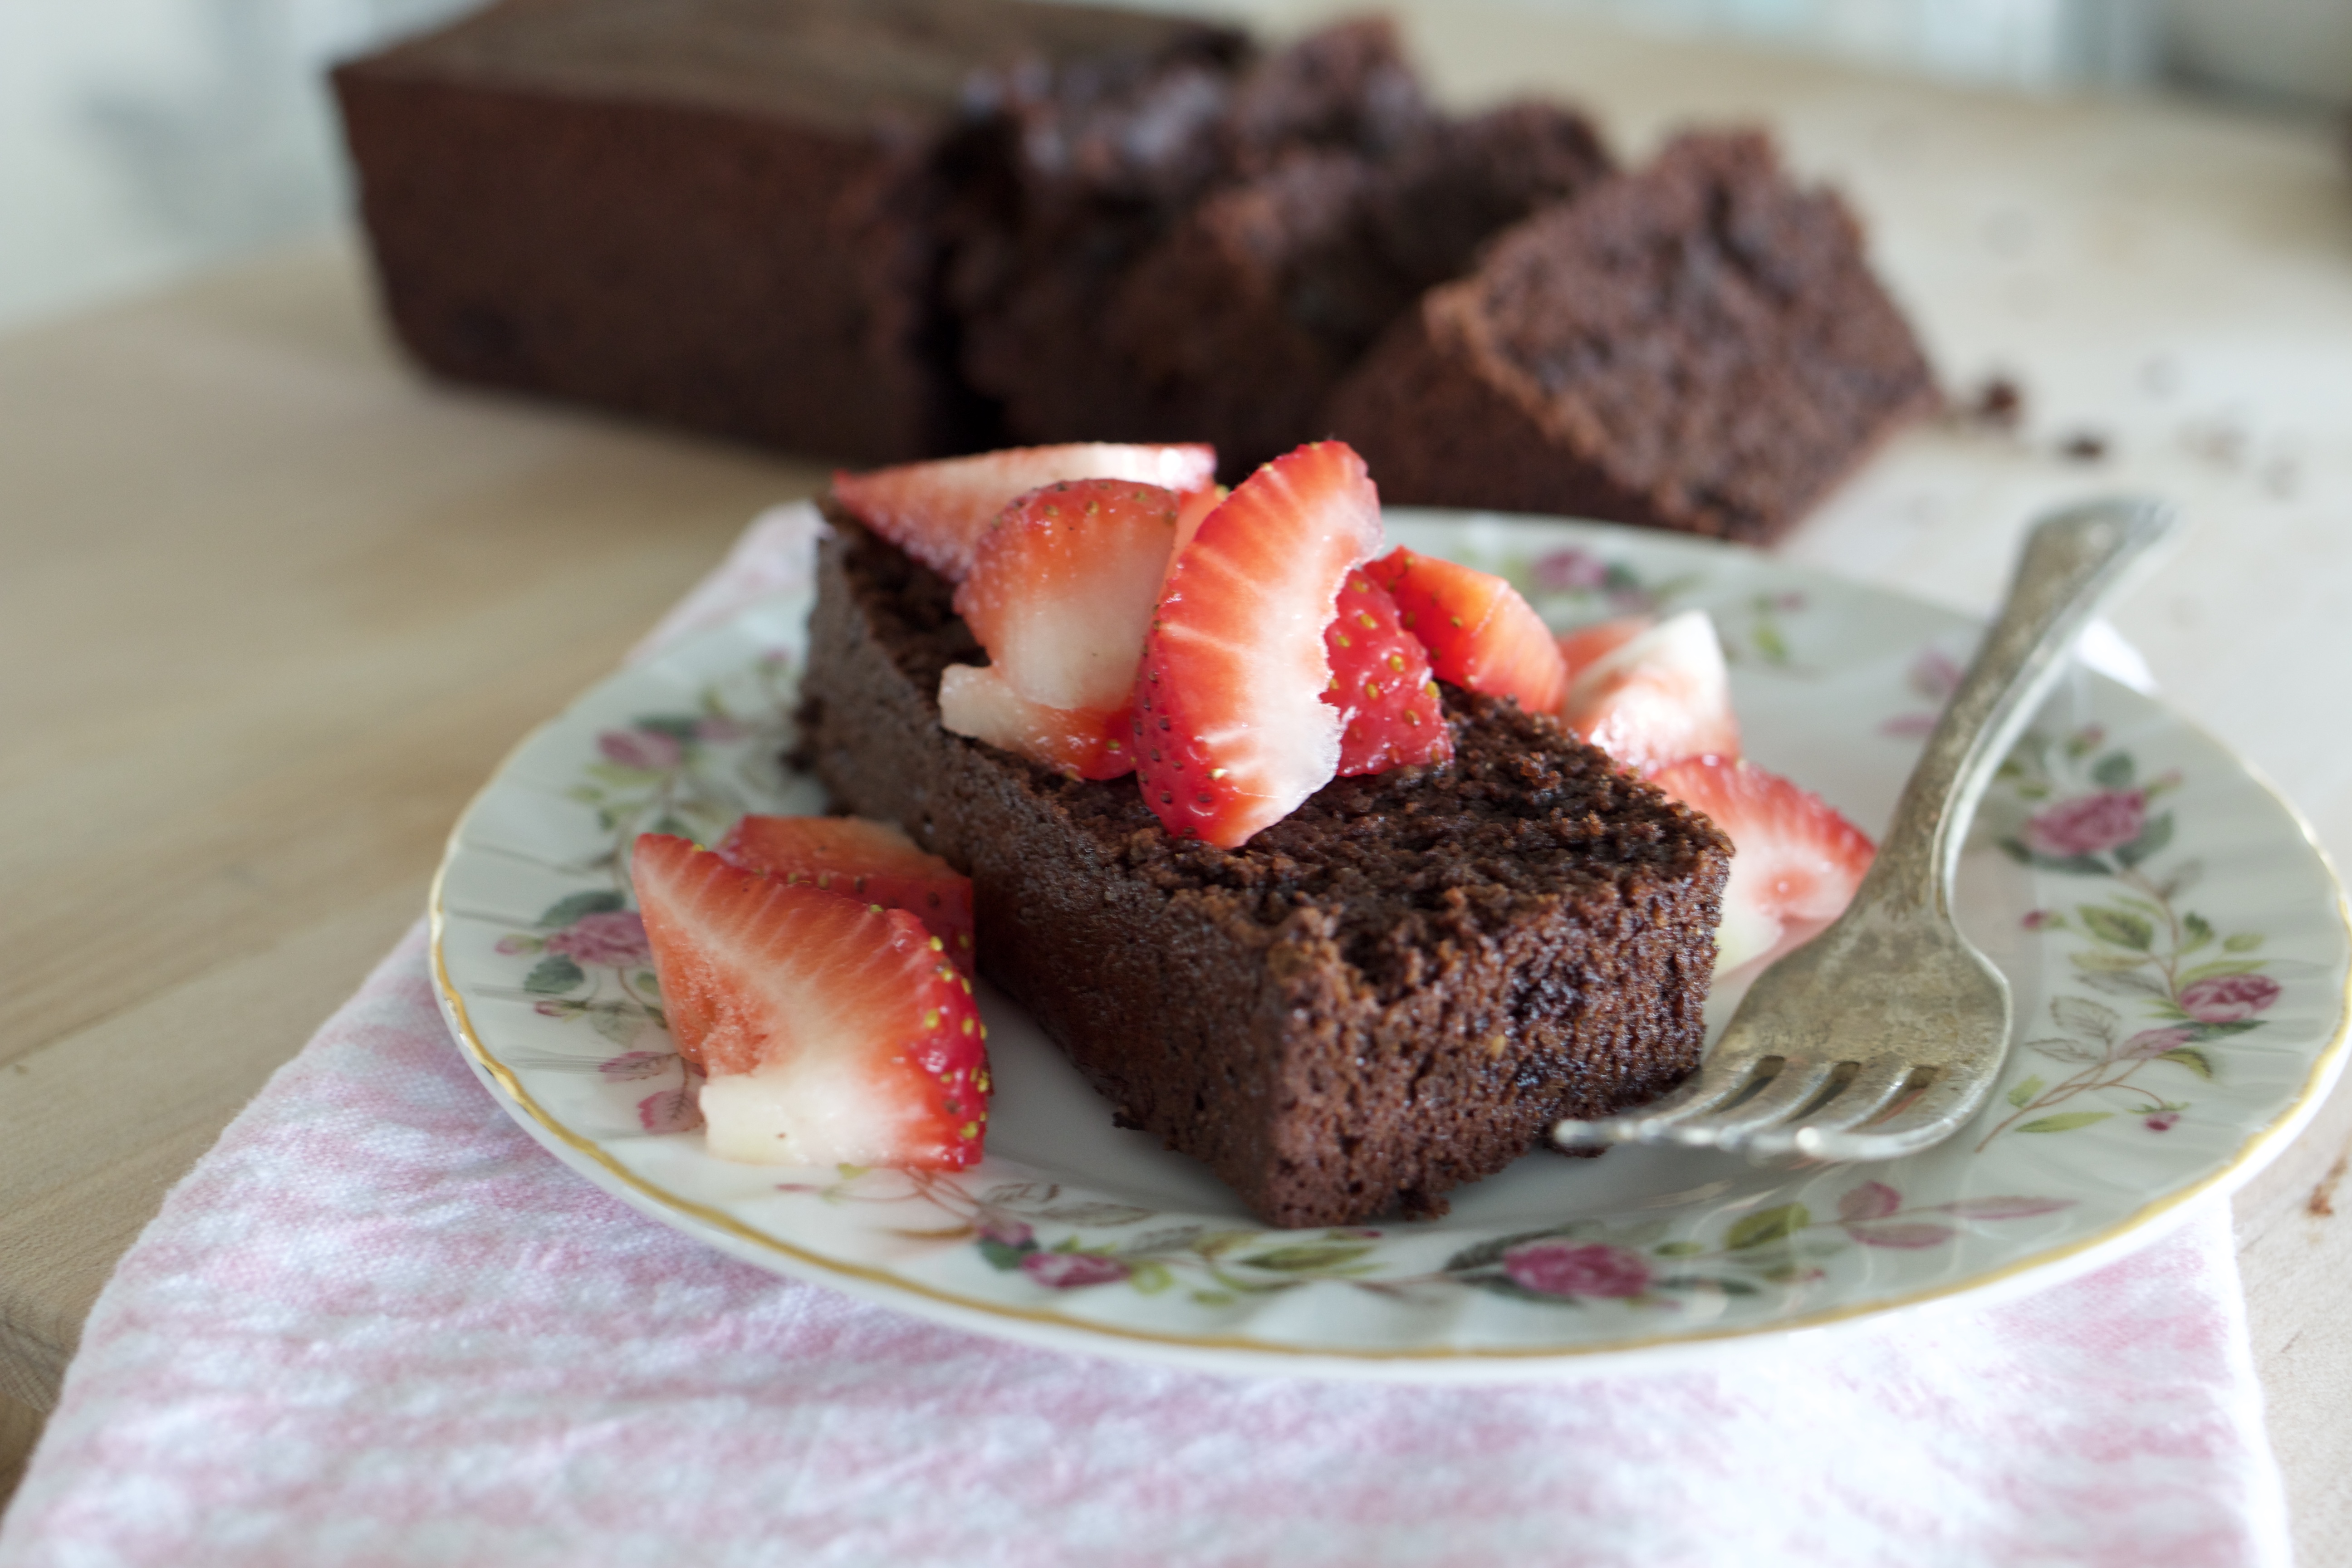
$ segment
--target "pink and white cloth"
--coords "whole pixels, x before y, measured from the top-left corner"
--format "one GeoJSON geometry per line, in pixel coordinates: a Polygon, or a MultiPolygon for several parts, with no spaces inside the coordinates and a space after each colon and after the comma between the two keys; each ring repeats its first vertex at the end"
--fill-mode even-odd
{"type": "MultiPolygon", "coordinates": [[[[636,1215],[547,1157],[476,1085],[434,1005],[421,933],[412,933],[177,1187],[105,1290],[0,1539],[0,1568],[678,1564],[1125,1565],[1770,1564],[2281,1566],[2288,1560],[2284,1498],[2264,1436],[2226,1207],[2214,1204],[2125,1262],[2005,1307],[1945,1310],[1753,1345],[1706,1368],[1454,1390],[1212,1376],[1029,1350],[946,1329],[733,1262],[636,1215]]],[[[808,542],[804,508],[765,518],[663,628],[684,630],[789,577],[808,542]]]]}

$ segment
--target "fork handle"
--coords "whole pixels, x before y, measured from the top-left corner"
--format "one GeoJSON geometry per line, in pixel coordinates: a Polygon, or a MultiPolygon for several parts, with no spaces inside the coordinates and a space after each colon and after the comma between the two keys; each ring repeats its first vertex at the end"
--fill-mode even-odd
{"type": "Polygon", "coordinates": [[[1856,907],[1880,901],[1947,912],[1960,846],[1990,778],[2059,677],[2074,642],[2137,558],[2170,531],[2172,509],[2151,500],[2119,498],[2090,501],[2051,515],[2032,527],[2007,599],[1930,736],[1897,805],[1882,849],[1854,900],[1856,907]]]}

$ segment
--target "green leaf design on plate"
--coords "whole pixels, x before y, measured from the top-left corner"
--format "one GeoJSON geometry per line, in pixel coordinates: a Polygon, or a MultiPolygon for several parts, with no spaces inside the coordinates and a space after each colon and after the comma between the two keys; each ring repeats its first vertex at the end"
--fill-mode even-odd
{"type": "Polygon", "coordinates": [[[2144,952],[2149,949],[2154,936],[2153,924],[2142,917],[2124,911],[2097,906],[2084,905],[2077,909],[2086,929],[2098,939],[2118,946],[2144,952]]]}
{"type": "Polygon", "coordinates": [[[2052,1133],[2070,1131],[2092,1125],[2110,1119],[2113,1113],[2105,1111],[2078,1111],[2063,1113],[2040,1119],[2021,1124],[2016,1131],[2027,1133],[2052,1133]]]}
{"type": "Polygon", "coordinates": [[[1651,1289],[1664,1291],[1685,1292],[1706,1289],[1717,1290],[1727,1296],[1759,1296],[1763,1293],[1757,1286],[1734,1278],[1709,1276],[1676,1276],[1652,1280],[1651,1289]]]}
{"type": "Polygon", "coordinates": [[[2224,940],[2222,944],[2224,951],[2233,952],[2251,952],[2260,947],[2265,939],[2259,933],[2242,932],[2234,934],[2224,940]]]}
{"type": "Polygon", "coordinates": [[[2265,961],[2224,959],[2212,961],[2182,972],[2178,977],[2177,984],[2184,987],[2198,981],[2213,976],[2255,973],[2265,967],[2265,961]]]}
{"type": "Polygon", "coordinates": [[[584,972],[571,957],[560,953],[546,955],[533,967],[524,981],[524,989],[532,994],[549,995],[561,994],[581,984],[586,978],[584,972]]]}
{"type": "Polygon", "coordinates": [[[2181,955],[2192,952],[2210,942],[2214,935],[2211,926],[2202,916],[2192,910],[2184,914],[2182,921],[2184,940],[2179,949],[2181,955]]]}
{"type": "Polygon", "coordinates": [[[2000,847],[2019,862],[2042,869],[2070,874],[2104,876],[2111,874],[2112,868],[2095,856],[2081,855],[2062,858],[2045,855],[2032,849],[2021,841],[2011,838],[1998,840],[2000,847]]]}
{"type": "Polygon", "coordinates": [[[2031,1076],[2018,1084],[2008,1092],[2007,1100],[2014,1107],[2021,1109],[2030,1102],[2045,1086],[2045,1080],[2037,1075],[2031,1076]]]}
{"type": "Polygon", "coordinates": [[[2174,832],[2174,818],[2168,811],[2150,820],[2137,837],[2115,851],[2117,860],[2127,868],[2135,867],[2157,854],[2169,845],[2174,832]]]}
{"type": "Polygon", "coordinates": [[[625,901],[622,894],[610,889],[572,893],[549,906],[540,918],[538,923],[543,930],[568,927],[587,915],[618,910],[625,907],[625,901]]]}
{"type": "Polygon", "coordinates": [[[2114,952],[2098,949],[2086,949],[2069,953],[2070,961],[2077,967],[2091,973],[2122,973],[2142,968],[2152,961],[2148,955],[2114,952]]]}
{"type": "Polygon", "coordinates": [[[2078,997],[2059,997],[2053,1001],[2051,1008],[2053,1018],[2063,1027],[2076,1035],[2110,1043],[2115,1039],[2121,1018],[2117,1013],[2103,1005],[2078,997]]]}
{"type": "Polygon", "coordinates": [[[2201,1078],[2210,1080],[2217,1077],[2210,1060],[2202,1051],[2191,1047],[2183,1047],[2161,1054],[2157,1059],[2173,1062],[2188,1068],[2201,1078]]]}
{"type": "Polygon", "coordinates": [[[1240,1258],[1239,1262],[1244,1266],[1281,1272],[1307,1272],[1331,1268],[1352,1262],[1371,1250],[1370,1245],[1360,1243],[1344,1244],[1309,1243],[1276,1247],[1240,1258]]]}
{"type": "Polygon", "coordinates": [[[1575,1297],[1556,1295],[1528,1289],[1504,1273],[1468,1276],[1462,1282],[1500,1297],[1549,1307],[1582,1309],[1584,1303],[1575,1297]]]}
{"type": "Polygon", "coordinates": [[[1725,1233],[1724,1246],[1729,1250],[1744,1250],[1780,1240],[1809,1226],[1811,1223],[1809,1210],[1802,1204],[1787,1204],[1758,1211],[1734,1223],[1725,1233]]]}
{"type": "Polygon", "coordinates": [[[1015,1247],[994,1237],[984,1237],[977,1245],[982,1257],[999,1271],[1011,1271],[1019,1268],[1022,1257],[1028,1251],[1034,1250],[1034,1244],[1027,1247],[1015,1247]]]}
{"type": "Polygon", "coordinates": [[[2092,778],[2105,789],[2118,790],[2131,787],[2136,773],[2134,760],[2128,752],[2116,752],[2101,758],[2092,770],[2092,778]]]}
{"type": "Polygon", "coordinates": [[[593,1026],[605,1038],[625,1048],[633,1045],[644,1026],[644,1019],[634,1012],[618,1005],[592,1008],[593,1026]]]}

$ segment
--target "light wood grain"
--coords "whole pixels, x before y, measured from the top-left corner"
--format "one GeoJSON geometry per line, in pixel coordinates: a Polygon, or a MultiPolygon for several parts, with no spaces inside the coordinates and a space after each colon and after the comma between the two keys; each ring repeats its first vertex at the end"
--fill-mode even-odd
{"type": "Polygon", "coordinates": [[[114,1261],[226,1122],[415,921],[449,823],[515,738],[605,671],[766,503],[808,492],[816,471],[771,456],[425,386],[387,353],[348,246],[306,247],[131,307],[0,342],[0,733],[1,942],[13,959],[0,998],[0,1387],[12,1443],[52,1400],[81,1321],[114,1261]]]}
{"type": "MultiPolygon", "coordinates": [[[[0,341],[0,941],[15,961],[0,999],[0,1491],[109,1268],[194,1156],[411,922],[449,821],[516,736],[603,672],[761,506],[811,489],[812,467],[690,438],[421,384],[385,348],[350,249],[332,244],[282,255],[131,307],[0,341]]],[[[2190,541],[2119,617],[2176,704],[2264,767],[2339,855],[2352,849],[2352,731],[2313,719],[2312,691],[2352,689],[2352,200],[2332,131],[2156,102],[2018,101],[1729,50],[1686,47],[1479,0],[1420,0],[1399,8],[1435,78],[1457,103],[1538,87],[1591,102],[1619,143],[1638,151],[1680,122],[1745,116],[1774,124],[1800,170],[1837,179],[1869,217],[1880,262],[1956,384],[1998,366],[2025,383],[2033,414],[2021,436],[1924,431],[1887,453],[1790,542],[1790,558],[1979,610],[1997,594],[2015,537],[2036,506],[2095,487],[2151,489],[2185,505],[2190,541]],[[2095,469],[2060,461],[2060,438],[2085,427],[2107,436],[2116,456],[2095,469]]],[[[2351,1090],[2236,1205],[2254,1346],[2305,1563],[2352,1563],[2352,1317],[2338,1303],[2352,1268],[2351,1090]]],[[[1271,0],[1252,9],[1292,27],[1339,8],[1322,0],[1271,0]]]]}

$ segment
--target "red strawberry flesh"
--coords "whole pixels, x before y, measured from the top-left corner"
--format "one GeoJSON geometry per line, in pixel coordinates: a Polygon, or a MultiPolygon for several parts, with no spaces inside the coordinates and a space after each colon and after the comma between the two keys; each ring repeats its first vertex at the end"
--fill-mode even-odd
{"type": "Polygon", "coordinates": [[[1139,481],[1185,493],[1213,488],[1214,448],[1201,445],[1163,446],[1082,443],[1003,450],[970,457],[907,464],[860,474],[835,472],[833,489],[840,503],[877,533],[950,582],[961,583],[971,570],[977,545],[1008,504],[1027,491],[1056,481],[1099,478],[1139,481]]]}
{"type": "Polygon", "coordinates": [[[1846,908],[1875,853],[1870,839],[1818,796],[1753,763],[1702,755],[1675,762],[1652,775],[1652,782],[1669,795],[1706,815],[1733,840],[1735,853],[1717,934],[1718,973],[1788,951],[1816,934],[1846,908]]]}
{"type": "Polygon", "coordinates": [[[715,852],[737,866],[914,914],[945,944],[948,956],[967,973],[971,972],[974,948],[971,883],[941,858],[924,851],[894,825],[860,818],[747,815],[715,846],[715,852]]]}
{"type": "Polygon", "coordinates": [[[1453,733],[1444,720],[1424,648],[1400,625],[1394,601],[1363,572],[1353,572],[1343,584],[1324,641],[1332,676],[1323,700],[1341,711],[1346,721],[1336,776],[1347,777],[1381,773],[1401,765],[1447,762],[1453,755],[1453,733]]]}
{"type": "Polygon", "coordinates": [[[1549,714],[1556,710],[1565,687],[1565,667],[1553,635],[1525,598],[1504,578],[1400,547],[1369,567],[1369,574],[1394,598],[1402,625],[1427,647],[1431,667],[1439,679],[1489,696],[1515,698],[1526,711],[1549,714]]]}
{"type": "Polygon", "coordinates": [[[1301,447],[1257,469],[1209,517],[1174,563],[1146,642],[1135,698],[1137,764],[1145,801],[1171,835],[1233,848],[1286,815],[1336,774],[1345,721],[1323,698],[1331,675],[1324,641],[1342,584],[1381,543],[1378,498],[1360,458],[1342,443],[1327,442],[1301,447]]]}
{"type": "Polygon", "coordinates": [[[941,943],[912,915],[744,868],[670,835],[645,835],[636,841],[632,869],[671,1030],[682,1054],[710,1074],[700,1097],[713,1152],[757,1163],[962,1168],[980,1158],[990,1087],[983,1037],[968,981],[945,961],[941,943]]]}
{"type": "Polygon", "coordinates": [[[990,654],[991,663],[1023,698],[1050,708],[1114,713],[1130,700],[1141,647],[1174,548],[1181,498],[1172,490],[1127,480],[1088,479],[1054,483],[1017,498],[979,543],[971,572],[956,591],[953,606],[990,654]]]}

